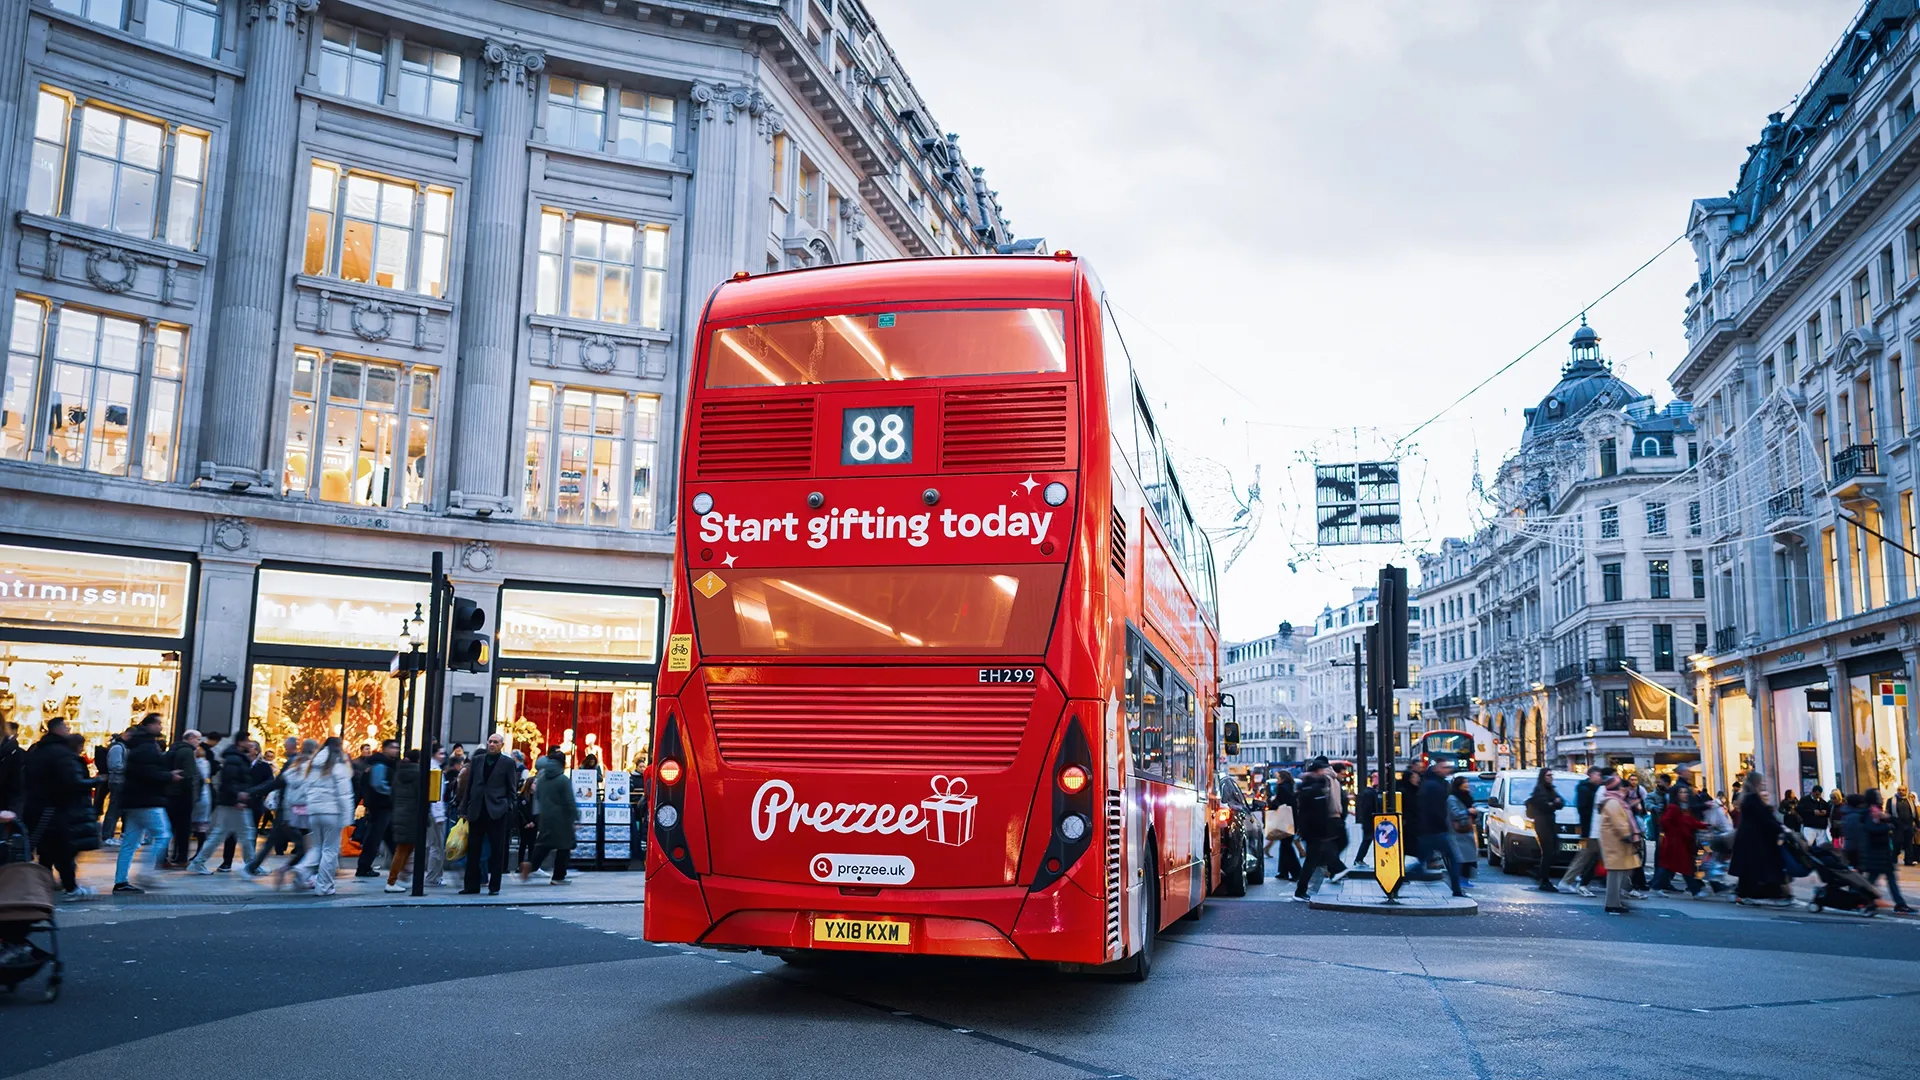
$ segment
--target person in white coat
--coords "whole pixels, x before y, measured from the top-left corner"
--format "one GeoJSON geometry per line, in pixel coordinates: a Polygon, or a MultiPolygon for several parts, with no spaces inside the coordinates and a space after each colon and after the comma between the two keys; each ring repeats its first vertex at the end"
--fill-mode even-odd
{"type": "Polygon", "coordinates": [[[302,770],[299,794],[305,801],[310,832],[308,849],[294,873],[309,881],[316,895],[329,896],[335,893],[334,875],[337,869],[342,832],[353,811],[352,768],[338,737],[330,737],[302,770]]]}

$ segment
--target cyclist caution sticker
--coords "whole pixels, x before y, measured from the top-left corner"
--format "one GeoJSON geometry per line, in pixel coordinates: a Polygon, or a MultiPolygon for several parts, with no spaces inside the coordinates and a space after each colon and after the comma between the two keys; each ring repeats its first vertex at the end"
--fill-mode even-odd
{"type": "Polygon", "coordinates": [[[667,670],[671,672],[691,671],[692,634],[673,634],[669,636],[667,655],[667,670]]]}

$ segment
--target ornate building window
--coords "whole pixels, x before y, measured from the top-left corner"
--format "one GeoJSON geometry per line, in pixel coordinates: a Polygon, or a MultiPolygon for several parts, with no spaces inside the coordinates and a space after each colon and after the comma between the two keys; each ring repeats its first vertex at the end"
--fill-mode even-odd
{"type": "Polygon", "coordinates": [[[604,86],[551,75],[548,80],[547,116],[545,126],[547,140],[553,144],[595,151],[603,151],[605,143],[606,90],[604,86]]]}
{"type": "Polygon", "coordinates": [[[26,207],[30,212],[62,218],[132,236],[190,248],[197,247],[207,151],[207,133],[106,106],[45,85],[38,92],[26,207]]]}
{"type": "Polygon", "coordinates": [[[283,468],[283,495],[319,501],[380,508],[424,507],[429,504],[432,463],[431,451],[437,369],[384,363],[336,354],[328,357],[314,350],[298,349],[295,354],[283,468]]]}
{"type": "Polygon", "coordinates": [[[385,95],[386,41],[384,36],[328,19],[324,25],[320,49],[319,85],[323,92],[371,104],[379,104],[385,95]]]}
{"type": "MultiPolygon", "coordinates": [[[[149,42],[201,56],[217,56],[219,49],[219,0],[146,0],[144,7],[144,36],[149,42]]],[[[52,9],[119,30],[128,30],[132,11],[127,0],[50,0],[52,9]]]]}
{"type": "Polygon", "coordinates": [[[398,109],[404,113],[452,122],[459,116],[462,67],[462,58],[457,54],[414,43],[407,43],[402,46],[399,72],[398,109]]]}
{"type": "Polygon", "coordinates": [[[659,397],[535,383],[530,386],[527,436],[523,474],[522,517],[564,524],[640,529],[654,529],[654,475],[659,423],[659,397]]]}
{"type": "Polygon", "coordinates": [[[147,0],[144,29],[148,41],[200,56],[217,56],[219,51],[219,0],[147,0]]]}
{"type": "Polygon", "coordinates": [[[29,297],[16,297],[0,403],[0,457],[31,460],[109,475],[138,477],[162,483],[172,478],[180,408],[180,390],[186,341],[183,327],[61,305],[29,297]]]}
{"type": "Polygon", "coordinates": [[[584,216],[549,208],[542,210],[540,225],[536,313],[603,322],[636,325],[650,329],[663,329],[668,229],[662,225],[648,225],[584,216]]]}
{"type": "Polygon", "coordinates": [[[450,189],[358,172],[315,160],[310,171],[304,272],[439,297],[445,294],[449,260],[452,194],[450,189]]]}
{"type": "Polygon", "coordinates": [[[619,97],[619,121],[615,149],[617,156],[653,162],[671,162],[674,150],[675,102],[672,98],[635,90],[621,90],[619,97]]]}

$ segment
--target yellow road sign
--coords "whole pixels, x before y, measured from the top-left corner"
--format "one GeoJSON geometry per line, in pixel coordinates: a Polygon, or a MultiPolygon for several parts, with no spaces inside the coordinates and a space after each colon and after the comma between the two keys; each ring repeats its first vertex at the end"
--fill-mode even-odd
{"type": "Polygon", "coordinates": [[[1375,879],[1387,897],[1392,898],[1402,880],[1404,869],[1403,835],[1400,815],[1384,813],[1373,818],[1373,834],[1375,879]]]}

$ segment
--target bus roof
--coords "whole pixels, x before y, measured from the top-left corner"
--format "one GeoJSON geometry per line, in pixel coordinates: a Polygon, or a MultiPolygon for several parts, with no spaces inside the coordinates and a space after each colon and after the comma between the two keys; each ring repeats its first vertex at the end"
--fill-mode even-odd
{"type": "Polygon", "coordinates": [[[718,321],[731,321],[760,315],[822,306],[823,302],[848,305],[895,304],[950,300],[1003,299],[1069,301],[1075,296],[1075,282],[1081,272],[1080,260],[1072,258],[984,255],[888,260],[785,271],[721,283],[711,298],[707,318],[718,321]]]}

